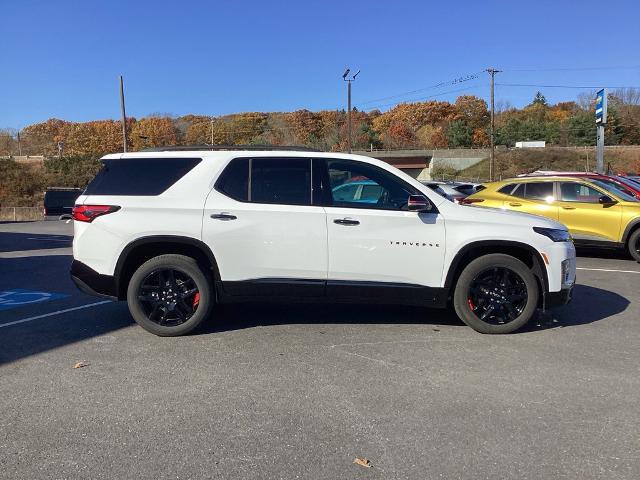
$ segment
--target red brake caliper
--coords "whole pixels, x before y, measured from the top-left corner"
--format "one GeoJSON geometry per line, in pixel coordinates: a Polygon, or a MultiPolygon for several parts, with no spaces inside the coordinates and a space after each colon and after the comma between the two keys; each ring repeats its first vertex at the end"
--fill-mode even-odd
{"type": "Polygon", "coordinates": [[[198,291],[194,296],[193,305],[194,310],[198,305],[200,300],[200,295],[198,291]]]}
{"type": "Polygon", "coordinates": [[[476,308],[471,298],[468,298],[468,304],[470,308],[472,311],[476,308]]]}

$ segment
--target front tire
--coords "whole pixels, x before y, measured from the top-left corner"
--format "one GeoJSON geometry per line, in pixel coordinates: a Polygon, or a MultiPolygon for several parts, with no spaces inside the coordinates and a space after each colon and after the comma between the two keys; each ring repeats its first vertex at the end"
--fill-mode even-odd
{"type": "Polygon", "coordinates": [[[142,264],[131,277],[127,291],[127,301],[130,312],[136,322],[146,330],[159,336],[180,336],[190,332],[200,325],[210,312],[214,299],[212,283],[193,258],[174,254],[167,254],[155,257],[142,264]]]}
{"type": "Polygon", "coordinates": [[[640,227],[633,232],[629,238],[628,245],[628,250],[630,254],[636,261],[640,263],[640,227]]]}
{"type": "Polygon", "coordinates": [[[457,314],[464,323],[480,333],[495,334],[510,333],[522,327],[530,321],[534,315],[538,304],[539,292],[538,284],[531,270],[520,259],[504,254],[489,254],[471,261],[462,272],[456,284],[454,294],[454,307],[457,314]]]}

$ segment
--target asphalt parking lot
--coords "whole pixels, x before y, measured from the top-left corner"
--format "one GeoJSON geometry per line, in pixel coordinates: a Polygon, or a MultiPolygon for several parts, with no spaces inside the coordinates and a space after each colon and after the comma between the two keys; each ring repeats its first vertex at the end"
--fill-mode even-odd
{"type": "Polygon", "coordinates": [[[353,478],[576,479],[640,479],[640,294],[640,265],[622,255],[581,252],[574,300],[519,333],[505,336],[483,336],[462,325],[451,313],[410,308],[327,305],[294,306],[278,305],[226,306],[219,309],[203,330],[183,338],[158,338],[135,326],[124,303],[111,302],[79,293],[68,278],[72,225],[56,221],[0,225],[0,478],[174,478],[300,478],[323,479],[353,478]],[[352,463],[355,457],[366,457],[374,467],[365,468],[352,463]],[[78,361],[88,365],[74,370],[78,361]]]}

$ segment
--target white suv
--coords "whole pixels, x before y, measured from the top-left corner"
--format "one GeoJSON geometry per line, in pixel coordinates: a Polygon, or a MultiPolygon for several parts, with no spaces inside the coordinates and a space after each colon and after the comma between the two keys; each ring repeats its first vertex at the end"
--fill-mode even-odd
{"type": "Polygon", "coordinates": [[[444,307],[451,303],[461,320],[481,333],[508,333],[525,325],[538,309],[569,302],[575,278],[575,249],[565,226],[542,217],[454,204],[399,170],[382,161],[362,156],[281,148],[253,150],[249,147],[234,149],[166,149],[162,151],[108,155],[103,158],[104,167],[75,203],[72,278],[82,291],[127,301],[132,316],[141,326],[154,334],[168,336],[185,334],[199,325],[214,310],[217,303],[252,300],[363,302],[444,307]]]}

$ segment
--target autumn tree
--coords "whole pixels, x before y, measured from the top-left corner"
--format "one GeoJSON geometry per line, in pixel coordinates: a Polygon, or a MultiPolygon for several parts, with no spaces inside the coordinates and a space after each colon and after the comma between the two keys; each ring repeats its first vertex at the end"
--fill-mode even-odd
{"type": "Polygon", "coordinates": [[[438,127],[431,125],[425,125],[416,131],[416,137],[418,141],[418,145],[423,148],[433,149],[436,148],[444,148],[448,147],[448,140],[442,127],[438,126],[438,127]]]}
{"type": "Polygon", "coordinates": [[[132,150],[141,150],[147,148],[165,146],[172,146],[178,144],[178,132],[172,119],[168,117],[162,117],[153,116],[139,119],[132,127],[129,134],[129,141],[132,150]]]}
{"type": "Polygon", "coordinates": [[[465,124],[474,129],[485,128],[488,126],[490,116],[487,107],[486,101],[474,96],[467,95],[458,97],[455,103],[459,119],[464,120],[465,124]]]}
{"type": "Polygon", "coordinates": [[[489,146],[490,142],[490,138],[485,128],[477,128],[473,130],[472,139],[472,146],[482,148],[480,147],[485,147],[489,146]]]}
{"type": "Polygon", "coordinates": [[[456,118],[457,112],[455,106],[447,102],[429,101],[431,102],[404,103],[396,106],[387,112],[381,114],[373,120],[373,127],[378,133],[382,134],[394,124],[402,124],[411,129],[415,132],[421,127],[427,124],[437,126],[441,125],[456,118]]]}

